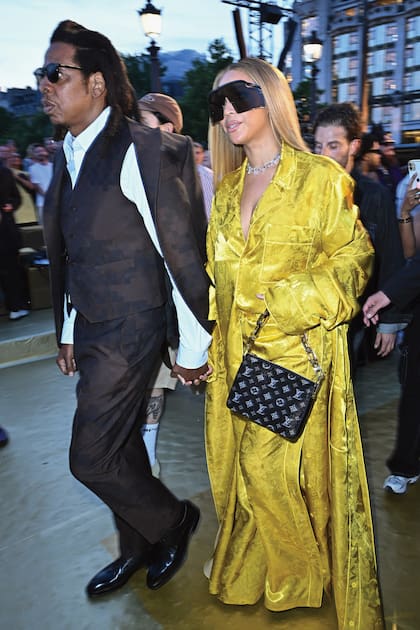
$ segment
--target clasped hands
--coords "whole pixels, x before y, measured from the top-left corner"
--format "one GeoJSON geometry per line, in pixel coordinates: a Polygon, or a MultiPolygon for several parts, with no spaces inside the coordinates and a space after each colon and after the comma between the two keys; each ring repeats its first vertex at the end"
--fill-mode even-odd
{"type": "MultiPolygon", "coordinates": [[[[191,369],[185,368],[175,363],[170,374],[177,378],[185,386],[198,385],[209,377],[213,370],[207,363],[197,368],[191,369]]],[[[60,347],[56,362],[58,367],[64,375],[73,376],[77,369],[77,367],[73,352],[73,344],[64,344],[60,347]]]]}
{"type": "Polygon", "coordinates": [[[180,382],[184,385],[190,386],[193,385],[198,385],[202,382],[207,380],[207,379],[213,371],[206,361],[204,365],[198,368],[192,369],[185,368],[175,363],[173,367],[171,372],[171,376],[177,377],[180,382]]]}

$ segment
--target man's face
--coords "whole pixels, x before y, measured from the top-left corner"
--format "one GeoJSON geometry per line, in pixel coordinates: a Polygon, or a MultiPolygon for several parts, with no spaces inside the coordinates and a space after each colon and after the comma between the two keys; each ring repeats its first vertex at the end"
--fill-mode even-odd
{"type": "MultiPolygon", "coordinates": [[[[86,80],[81,70],[65,68],[60,68],[59,80],[55,83],[50,81],[46,76],[39,81],[39,89],[42,94],[42,102],[44,111],[50,118],[51,122],[55,125],[63,125],[75,136],[82,132],[99,114],[105,106],[105,96],[100,102],[98,98],[98,82],[103,76],[99,73],[93,74],[86,80]]],[[[45,54],[44,67],[49,63],[57,63],[72,66],[78,66],[75,57],[75,47],[66,43],[57,42],[52,44],[45,54]]]]}
{"type": "Polygon", "coordinates": [[[352,157],[354,156],[358,141],[348,141],[345,127],[329,125],[330,126],[318,126],[315,133],[315,153],[329,157],[339,163],[347,172],[351,171],[353,162],[352,157]]]}
{"type": "Polygon", "coordinates": [[[196,164],[198,165],[202,164],[202,163],[204,159],[204,149],[200,146],[194,146],[194,155],[196,164]]]}
{"type": "Polygon", "coordinates": [[[47,164],[49,160],[49,156],[47,151],[45,148],[41,147],[37,147],[34,151],[34,157],[36,161],[43,164],[47,164]]]}
{"type": "Polygon", "coordinates": [[[1,145],[0,148],[0,164],[5,164],[10,155],[10,152],[9,147],[8,147],[5,145],[1,145]]]}
{"type": "Polygon", "coordinates": [[[147,110],[141,110],[141,117],[143,122],[147,127],[152,128],[156,128],[160,127],[160,123],[157,117],[154,113],[147,110]]]}
{"type": "Polygon", "coordinates": [[[364,160],[366,164],[369,171],[374,171],[378,169],[381,163],[381,152],[379,142],[375,141],[372,145],[371,149],[364,155],[364,160]]]}
{"type": "Polygon", "coordinates": [[[383,141],[380,145],[380,150],[381,148],[382,154],[386,157],[393,157],[396,155],[395,148],[395,143],[390,133],[384,135],[383,141]]]}

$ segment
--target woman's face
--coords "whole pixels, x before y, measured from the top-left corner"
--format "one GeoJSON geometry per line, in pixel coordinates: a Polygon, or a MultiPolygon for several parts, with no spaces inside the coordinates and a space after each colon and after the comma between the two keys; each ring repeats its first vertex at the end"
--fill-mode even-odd
{"type": "MultiPolygon", "coordinates": [[[[232,143],[236,145],[247,145],[262,138],[270,127],[269,125],[267,109],[264,107],[260,107],[241,113],[237,113],[230,101],[226,98],[224,106],[224,117],[220,124],[232,143]]],[[[221,78],[218,87],[234,81],[241,80],[250,83],[255,83],[244,71],[235,69],[227,71],[221,78]]]]}

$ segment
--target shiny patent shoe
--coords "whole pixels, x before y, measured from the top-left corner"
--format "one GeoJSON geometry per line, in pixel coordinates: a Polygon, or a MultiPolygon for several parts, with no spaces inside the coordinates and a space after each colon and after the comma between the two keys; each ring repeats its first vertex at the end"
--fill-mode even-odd
{"type": "Polygon", "coordinates": [[[145,557],[141,556],[139,557],[126,558],[120,557],[110,564],[105,567],[100,571],[91,579],[86,588],[87,595],[90,597],[95,597],[118,589],[122,587],[136,571],[143,567],[147,564],[145,557]]]}
{"type": "Polygon", "coordinates": [[[153,550],[147,578],[147,586],[151,589],[156,590],[168,582],[180,568],[184,562],[187,556],[187,552],[190,539],[197,527],[200,516],[200,511],[195,505],[188,501],[183,501],[184,509],[184,513],[182,519],[177,526],[171,528],[159,542],[155,544],[153,550]]]}

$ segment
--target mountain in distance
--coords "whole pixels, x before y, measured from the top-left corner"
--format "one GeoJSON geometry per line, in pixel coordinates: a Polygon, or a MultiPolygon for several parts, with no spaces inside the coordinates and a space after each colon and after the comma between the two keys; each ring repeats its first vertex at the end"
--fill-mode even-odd
{"type": "Polygon", "coordinates": [[[197,51],[190,49],[186,49],[178,51],[159,52],[159,61],[162,66],[166,67],[166,71],[164,77],[164,81],[180,81],[184,76],[187,71],[191,69],[193,61],[197,59],[204,61],[206,60],[206,54],[197,52],[197,51]]]}

